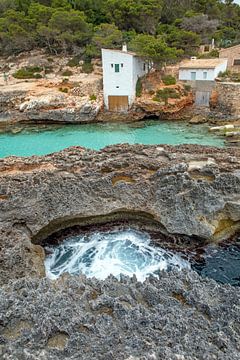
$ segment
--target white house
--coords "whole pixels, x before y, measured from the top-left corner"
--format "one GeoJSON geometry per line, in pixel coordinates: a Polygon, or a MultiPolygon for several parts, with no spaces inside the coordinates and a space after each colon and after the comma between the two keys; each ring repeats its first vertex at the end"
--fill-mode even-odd
{"type": "Polygon", "coordinates": [[[127,111],[134,101],[136,96],[136,86],[138,78],[146,74],[148,70],[145,62],[134,53],[127,50],[127,46],[124,44],[122,50],[108,49],[102,49],[103,77],[104,105],[106,109],[110,111],[122,112],[127,111]]]}
{"type": "Polygon", "coordinates": [[[187,61],[181,63],[179,69],[179,80],[186,81],[214,81],[218,76],[220,72],[225,72],[227,68],[228,59],[221,59],[217,58],[211,59],[200,59],[192,58],[191,60],[187,61]]]}

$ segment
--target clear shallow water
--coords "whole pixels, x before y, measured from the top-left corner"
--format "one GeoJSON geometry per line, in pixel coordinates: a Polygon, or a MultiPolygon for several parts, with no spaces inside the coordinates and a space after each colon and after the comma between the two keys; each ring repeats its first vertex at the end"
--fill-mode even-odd
{"type": "Polygon", "coordinates": [[[134,273],[139,281],[143,281],[151,274],[157,276],[160,271],[174,269],[181,270],[185,268],[190,269],[190,263],[173,253],[157,247],[153,247],[150,243],[150,236],[146,233],[133,230],[124,230],[120,231],[97,232],[86,235],[80,235],[66,239],[60,246],[48,247],[46,250],[51,253],[46,257],[45,263],[46,273],[49,278],[56,279],[65,272],[75,275],[82,273],[89,277],[95,277],[101,280],[105,279],[111,274],[118,278],[120,274],[132,276],[134,273]]]}
{"type": "Polygon", "coordinates": [[[173,145],[184,144],[197,144],[215,146],[221,147],[224,146],[224,139],[218,136],[208,132],[208,127],[205,125],[190,126],[189,124],[181,122],[174,122],[150,121],[131,124],[100,124],[82,125],[46,126],[40,126],[33,128],[26,128],[18,134],[6,133],[0,134],[0,157],[4,157],[12,155],[20,156],[43,155],[58,151],[70,146],[81,146],[93,149],[98,150],[108,145],[123,143],[136,144],[134,143],[147,144],[168,144],[173,145]]]}

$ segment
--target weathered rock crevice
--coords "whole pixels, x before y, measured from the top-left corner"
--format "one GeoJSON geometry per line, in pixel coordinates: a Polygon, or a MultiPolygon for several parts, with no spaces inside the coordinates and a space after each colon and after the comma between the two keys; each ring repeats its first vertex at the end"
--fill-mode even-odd
{"type": "Polygon", "coordinates": [[[110,223],[123,222],[136,225],[146,230],[157,231],[166,235],[167,235],[167,231],[164,227],[152,214],[141,211],[130,211],[126,209],[119,209],[119,211],[115,211],[111,213],[94,216],[82,217],[67,217],[56,219],[52,221],[37,233],[32,236],[32,243],[42,245],[47,240],[45,239],[49,237],[55,233],[75,226],[84,227],[94,227],[110,223]]]}

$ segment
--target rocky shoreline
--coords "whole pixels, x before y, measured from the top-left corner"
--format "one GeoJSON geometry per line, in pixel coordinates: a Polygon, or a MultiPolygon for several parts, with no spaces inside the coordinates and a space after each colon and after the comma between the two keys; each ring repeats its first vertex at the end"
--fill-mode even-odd
{"type": "Polygon", "coordinates": [[[82,276],[72,278],[66,275],[53,283],[45,278],[43,242],[58,231],[75,226],[87,226],[128,221],[141,224],[141,228],[159,232],[163,236],[155,240],[160,244],[165,242],[169,235],[171,239],[186,238],[185,247],[189,241],[199,243],[218,242],[229,238],[240,231],[240,174],[239,170],[240,149],[221,149],[194,145],[170,146],[125,145],[109,146],[99,152],[79,147],[73,147],[48,156],[23,158],[11,157],[0,160],[0,270],[0,354],[2,359],[128,359],[169,359],[173,360],[212,359],[238,359],[240,348],[239,316],[240,298],[239,288],[217,284],[212,280],[202,279],[193,271],[178,273],[162,273],[160,279],[150,279],[142,284],[133,279],[124,278],[119,282],[111,277],[104,281],[90,280],[82,276]]]}

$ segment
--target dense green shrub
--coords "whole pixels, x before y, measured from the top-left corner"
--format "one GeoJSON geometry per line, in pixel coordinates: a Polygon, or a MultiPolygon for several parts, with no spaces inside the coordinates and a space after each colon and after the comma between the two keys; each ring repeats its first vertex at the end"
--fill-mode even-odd
{"type": "Polygon", "coordinates": [[[165,85],[175,85],[176,83],[176,78],[174,76],[170,75],[166,75],[162,77],[162,80],[165,85]]]}
{"type": "Polygon", "coordinates": [[[141,78],[138,78],[136,85],[136,97],[141,97],[142,93],[142,88],[143,90],[142,86],[142,82],[141,78]]]}
{"type": "Polygon", "coordinates": [[[13,77],[17,79],[27,79],[40,78],[41,74],[38,73],[43,69],[39,67],[25,67],[20,69],[13,74],[13,77]]]}
{"type": "Polygon", "coordinates": [[[166,105],[167,103],[169,98],[174,99],[179,99],[180,97],[180,95],[175,89],[171,88],[165,88],[157,91],[155,96],[154,96],[153,100],[159,102],[164,101],[166,105]]]}

